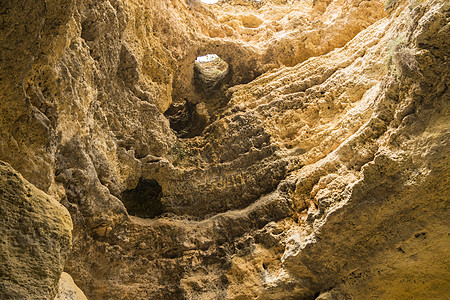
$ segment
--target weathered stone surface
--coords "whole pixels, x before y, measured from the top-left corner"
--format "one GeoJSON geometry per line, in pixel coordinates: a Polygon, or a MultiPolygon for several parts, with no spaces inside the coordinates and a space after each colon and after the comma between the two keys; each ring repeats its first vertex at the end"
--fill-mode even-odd
{"type": "Polygon", "coordinates": [[[218,88],[222,84],[224,79],[229,73],[229,68],[228,64],[219,57],[215,55],[207,55],[202,57],[198,57],[195,62],[194,67],[195,77],[197,81],[196,83],[198,87],[203,89],[207,92],[218,88]]]}
{"type": "Polygon", "coordinates": [[[68,273],[64,272],[62,272],[60,280],[59,278],[57,296],[56,294],[55,300],[87,300],[87,299],[83,292],[77,287],[72,278],[68,273]]]}
{"type": "Polygon", "coordinates": [[[151,0],[54,1],[46,6],[44,1],[22,1],[22,7],[9,2],[2,9],[0,91],[0,158],[12,164],[28,180],[63,203],[70,211],[74,224],[73,250],[65,268],[90,299],[259,299],[366,298],[438,298],[448,290],[448,226],[449,164],[448,160],[449,96],[448,88],[449,6],[444,0],[417,1],[303,0],[226,1],[207,6],[196,0],[151,0]],[[228,65],[228,73],[214,89],[202,89],[196,80],[195,59],[204,54],[218,54],[228,65]],[[40,16],[26,26],[20,8],[40,16]]]}
{"type": "Polygon", "coordinates": [[[56,293],[58,280],[62,272],[66,260],[70,252],[72,223],[68,212],[62,205],[29,183],[8,164],[0,161],[0,261],[0,299],[53,299],[56,293]]]}

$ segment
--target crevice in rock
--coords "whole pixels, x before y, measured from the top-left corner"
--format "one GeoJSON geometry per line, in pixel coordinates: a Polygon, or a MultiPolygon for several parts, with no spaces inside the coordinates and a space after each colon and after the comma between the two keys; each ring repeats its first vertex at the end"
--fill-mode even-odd
{"type": "Polygon", "coordinates": [[[209,116],[208,112],[204,103],[202,102],[195,104],[187,100],[183,103],[172,103],[168,110],[164,114],[168,119],[170,123],[170,127],[177,133],[178,137],[183,138],[189,138],[197,136],[201,134],[206,126],[209,124],[209,116]]]}
{"type": "Polygon", "coordinates": [[[134,152],[134,157],[137,159],[141,159],[147,156],[149,153],[148,147],[142,143],[140,143],[134,138],[129,138],[127,139],[118,141],[118,146],[123,148],[127,151],[133,150],[134,152]]]}
{"type": "Polygon", "coordinates": [[[122,201],[128,212],[128,214],[139,217],[146,218],[153,218],[158,216],[163,213],[163,206],[161,202],[162,194],[162,188],[156,180],[152,179],[144,179],[141,177],[137,185],[134,189],[127,190],[122,193],[122,201]]]}

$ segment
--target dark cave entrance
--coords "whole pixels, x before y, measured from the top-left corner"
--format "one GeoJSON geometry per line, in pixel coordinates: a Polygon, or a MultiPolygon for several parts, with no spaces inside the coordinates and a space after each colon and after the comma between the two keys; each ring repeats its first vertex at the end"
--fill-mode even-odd
{"type": "Polygon", "coordinates": [[[183,138],[189,138],[197,136],[201,134],[203,130],[208,124],[210,119],[206,106],[202,103],[194,104],[185,99],[185,103],[172,103],[168,110],[164,113],[165,117],[169,120],[171,128],[176,132],[178,137],[183,138]]]}
{"type": "Polygon", "coordinates": [[[140,178],[136,188],[124,191],[122,194],[122,201],[128,212],[131,215],[144,218],[153,218],[162,214],[163,212],[163,207],[161,202],[162,194],[162,188],[156,180],[150,179],[151,180],[140,178]]]}
{"type": "Polygon", "coordinates": [[[223,99],[225,94],[226,84],[230,79],[231,73],[229,64],[216,54],[207,54],[202,56],[198,56],[194,63],[194,73],[193,84],[195,88],[195,95],[189,100],[185,98],[183,102],[173,102],[164,114],[170,123],[170,127],[175,131],[180,138],[191,138],[200,135],[204,129],[210,122],[218,109],[224,106],[225,101],[223,99]]]}

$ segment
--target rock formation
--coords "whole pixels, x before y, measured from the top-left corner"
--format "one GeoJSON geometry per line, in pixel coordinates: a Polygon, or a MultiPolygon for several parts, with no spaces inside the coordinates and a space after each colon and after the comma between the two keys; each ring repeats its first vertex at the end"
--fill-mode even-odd
{"type": "Polygon", "coordinates": [[[211,6],[196,0],[4,0],[0,5],[0,161],[0,189],[2,236],[0,251],[5,263],[0,270],[0,299],[83,299],[101,299],[444,299],[448,298],[450,254],[449,225],[450,166],[449,157],[450,114],[449,71],[450,4],[443,0],[224,0],[211,6]],[[205,65],[195,63],[197,57],[214,53],[221,58],[205,65]],[[71,252],[70,225],[69,211],[73,224],[71,252]]]}
{"type": "Polygon", "coordinates": [[[55,300],[87,300],[86,296],[84,294],[75,284],[71,276],[67,273],[63,272],[58,283],[58,292],[55,298],[55,300]]]}
{"type": "Polygon", "coordinates": [[[22,176],[5,163],[0,162],[0,231],[1,235],[0,256],[2,263],[0,267],[0,290],[2,299],[51,299],[55,297],[56,291],[56,284],[60,277],[66,259],[70,252],[72,223],[68,212],[61,204],[24,180],[22,176]]]}

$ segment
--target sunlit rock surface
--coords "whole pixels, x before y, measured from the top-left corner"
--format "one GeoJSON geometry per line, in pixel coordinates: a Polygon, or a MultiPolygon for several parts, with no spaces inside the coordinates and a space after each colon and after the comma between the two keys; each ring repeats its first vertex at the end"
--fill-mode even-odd
{"type": "MultiPolygon", "coordinates": [[[[198,0],[59,0],[7,1],[1,7],[0,50],[0,160],[7,162],[27,180],[65,206],[73,219],[73,248],[63,269],[74,278],[58,281],[62,267],[38,298],[77,292],[76,285],[91,299],[445,299],[449,285],[449,139],[449,65],[450,7],[447,1],[277,0],[229,0],[207,5],[198,0]],[[212,53],[215,59],[200,67],[196,59],[212,53]]],[[[36,255],[30,252],[27,259],[34,260],[36,255]]]]}
{"type": "Polygon", "coordinates": [[[63,272],[58,282],[58,289],[57,294],[55,298],[55,300],[87,300],[87,299],[83,292],[77,287],[72,278],[68,273],[63,272]]]}

